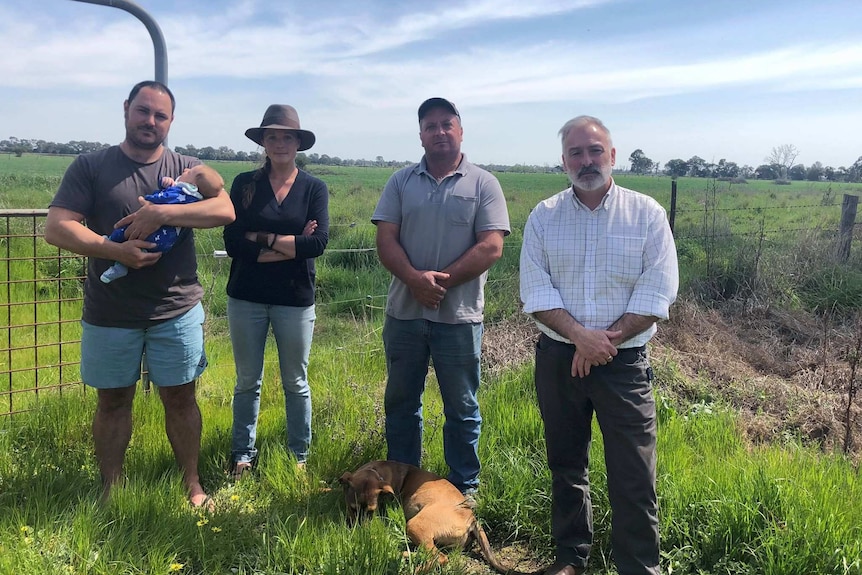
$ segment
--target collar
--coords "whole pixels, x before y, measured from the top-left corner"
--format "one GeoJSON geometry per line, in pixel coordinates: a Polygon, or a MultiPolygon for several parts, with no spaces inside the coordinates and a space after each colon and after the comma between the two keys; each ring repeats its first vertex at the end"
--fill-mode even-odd
{"type": "MultiPolygon", "coordinates": [[[[462,176],[466,175],[466,173],[470,164],[467,160],[466,155],[462,151],[461,156],[461,160],[459,164],[452,174],[458,174],[462,176]]],[[[420,161],[416,166],[414,170],[416,174],[426,173],[430,177],[434,178],[428,171],[426,158],[424,154],[420,161]]]]}
{"type": "MultiPolygon", "coordinates": [[[[600,203],[595,210],[605,209],[603,210],[608,210],[611,204],[611,203],[618,194],[617,186],[612,177],[611,180],[611,184],[608,190],[604,195],[600,203]]],[[[568,190],[571,195],[575,209],[580,210],[584,210],[588,212],[594,211],[581,202],[574,190],[572,185],[568,190]]]]}

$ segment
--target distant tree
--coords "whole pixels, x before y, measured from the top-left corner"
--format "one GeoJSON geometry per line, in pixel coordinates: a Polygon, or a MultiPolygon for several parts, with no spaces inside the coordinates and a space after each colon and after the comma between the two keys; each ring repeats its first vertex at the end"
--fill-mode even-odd
{"type": "Polygon", "coordinates": [[[641,149],[637,149],[630,155],[629,159],[631,163],[631,172],[639,174],[645,174],[651,172],[654,164],[652,160],[647,157],[641,149]]]}
{"type": "Polygon", "coordinates": [[[809,181],[819,181],[825,178],[825,170],[820,161],[816,161],[806,170],[805,179],[809,181]]]}
{"type": "Polygon", "coordinates": [[[685,176],[688,172],[689,167],[687,161],[680,159],[672,159],[665,163],[664,173],[674,178],[685,176]]]}
{"type": "Polygon", "coordinates": [[[795,164],[787,171],[787,175],[790,180],[797,181],[801,181],[806,179],[806,170],[804,164],[795,164]]]}
{"type": "Polygon", "coordinates": [[[694,177],[709,177],[709,171],[705,160],[697,156],[694,156],[687,161],[688,169],[688,175],[694,177]]]}
{"type": "Polygon", "coordinates": [[[788,179],[790,170],[794,165],[796,159],[800,152],[793,144],[784,144],[773,148],[769,155],[767,155],[764,161],[771,165],[776,165],[780,167],[780,172],[779,177],[788,179]]]}
{"type": "Polygon", "coordinates": [[[197,157],[202,160],[217,160],[217,152],[214,148],[210,146],[206,146],[198,150],[197,157]]]}
{"type": "Polygon", "coordinates": [[[773,165],[769,164],[762,164],[756,168],[754,174],[757,179],[769,180],[773,180],[779,177],[779,173],[773,165]]]}
{"type": "Polygon", "coordinates": [[[846,181],[851,182],[857,182],[862,181],[862,155],[854,163],[854,164],[847,169],[847,174],[846,181]]]}
{"type": "Polygon", "coordinates": [[[716,163],[705,162],[702,170],[701,177],[705,177],[712,178],[716,177],[717,167],[716,163]]]}
{"type": "Polygon", "coordinates": [[[299,152],[296,156],[295,161],[297,168],[304,169],[308,163],[308,159],[305,153],[299,152]]]}
{"type": "Polygon", "coordinates": [[[727,178],[729,179],[738,177],[740,172],[739,166],[734,162],[728,162],[724,159],[721,158],[715,169],[715,176],[719,178],[727,178]]]}
{"type": "Polygon", "coordinates": [[[755,171],[752,166],[745,164],[740,169],[739,177],[746,178],[751,178],[755,176],[755,171]]]}

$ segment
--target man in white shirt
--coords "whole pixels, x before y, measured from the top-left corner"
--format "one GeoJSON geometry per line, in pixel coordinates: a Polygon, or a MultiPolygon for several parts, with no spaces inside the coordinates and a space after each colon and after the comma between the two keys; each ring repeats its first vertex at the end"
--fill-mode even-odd
{"type": "Polygon", "coordinates": [[[677,253],[664,209],[652,198],[616,185],[611,176],[616,154],[609,131],[598,118],[580,116],[567,122],[560,131],[563,164],[573,186],[538,204],[529,217],[525,228],[520,263],[520,290],[525,312],[533,317],[542,333],[536,347],[535,385],[545,429],[548,463],[553,479],[552,529],[557,549],[557,561],[545,572],[549,575],[578,575],[584,572],[591,548],[593,531],[588,471],[592,416],[595,412],[603,435],[612,518],[612,553],[620,575],[659,574],[659,539],[656,488],[656,416],[646,344],[656,331],[656,320],[665,319],[678,291],[677,253]]]}

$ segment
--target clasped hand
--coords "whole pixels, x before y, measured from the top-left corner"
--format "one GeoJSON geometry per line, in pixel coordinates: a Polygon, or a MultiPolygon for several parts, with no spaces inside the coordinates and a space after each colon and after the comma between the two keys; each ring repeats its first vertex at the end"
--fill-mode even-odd
{"type": "Polygon", "coordinates": [[[600,365],[607,365],[619,353],[612,341],[620,337],[623,332],[615,330],[588,330],[575,342],[576,350],[572,362],[571,373],[573,377],[583,378],[589,375],[591,368],[600,365]]]}
{"type": "Polygon", "coordinates": [[[420,272],[409,286],[410,291],[413,297],[423,306],[430,309],[437,309],[446,294],[447,289],[438,283],[449,279],[450,274],[431,270],[426,270],[420,272]]]}

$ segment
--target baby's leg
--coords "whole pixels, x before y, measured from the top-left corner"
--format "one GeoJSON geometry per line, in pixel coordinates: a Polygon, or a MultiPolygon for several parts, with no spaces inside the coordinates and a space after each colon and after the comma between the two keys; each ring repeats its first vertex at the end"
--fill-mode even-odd
{"type": "Polygon", "coordinates": [[[111,266],[100,276],[100,280],[104,283],[109,283],[114,280],[126,276],[128,273],[128,268],[123,264],[119,262],[116,262],[111,266]]]}

